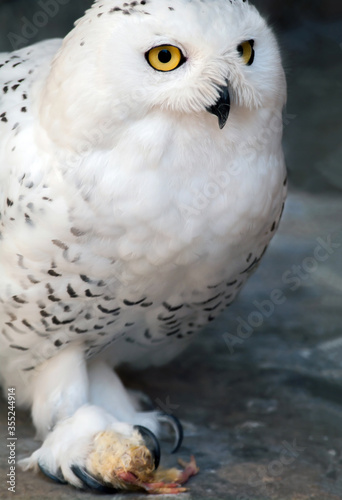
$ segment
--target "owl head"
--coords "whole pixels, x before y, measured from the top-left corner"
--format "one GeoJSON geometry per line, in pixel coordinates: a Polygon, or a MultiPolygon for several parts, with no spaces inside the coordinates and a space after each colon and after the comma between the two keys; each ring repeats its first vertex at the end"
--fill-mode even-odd
{"type": "Polygon", "coordinates": [[[281,109],[285,101],[286,85],[277,43],[272,31],[256,9],[244,0],[136,0],[126,2],[122,0],[97,0],[66,38],[52,65],[41,104],[42,120],[53,136],[67,142],[77,137],[85,128],[92,128],[104,121],[112,128],[114,141],[115,132],[148,116],[158,114],[162,119],[173,118],[176,122],[194,120],[210,128],[229,128],[229,122],[234,125],[234,117],[264,108],[281,109]]]}

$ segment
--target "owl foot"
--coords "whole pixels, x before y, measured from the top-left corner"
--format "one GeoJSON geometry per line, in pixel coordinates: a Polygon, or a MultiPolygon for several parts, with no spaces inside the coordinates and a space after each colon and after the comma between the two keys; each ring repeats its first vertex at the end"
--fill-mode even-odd
{"type": "MultiPolygon", "coordinates": [[[[116,490],[129,489],[136,489],[131,481],[126,484],[125,475],[136,478],[136,481],[146,482],[158,467],[160,459],[160,451],[159,442],[152,432],[141,426],[134,426],[132,434],[128,436],[112,430],[103,431],[96,434],[92,442],[84,465],[70,465],[70,470],[81,483],[74,485],[84,489],[89,489],[104,493],[111,493],[116,490]]],[[[60,467],[56,472],[52,472],[39,458],[37,463],[40,470],[49,478],[60,484],[68,484],[60,467]]]]}
{"type": "MultiPolygon", "coordinates": [[[[133,425],[118,421],[104,410],[95,406],[85,405],[76,411],[74,415],[59,422],[48,434],[42,446],[28,458],[20,461],[20,465],[26,470],[30,469],[43,472],[47,477],[61,484],[70,484],[78,488],[95,490],[102,493],[111,493],[118,490],[141,490],[151,493],[164,492],[179,493],[185,490],[180,486],[198,471],[193,459],[189,465],[184,464],[184,471],[173,469],[162,471],[157,471],[160,458],[160,449],[158,440],[149,429],[141,425],[133,425]]],[[[182,432],[178,420],[171,416],[157,415],[162,420],[170,424],[176,429],[176,447],[179,444],[182,432]]]]}
{"type": "Polygon", "coordinates": [[[24,470],[42,471],[46,476],[55,481],[62,484],[68,483],[79,488],[90,487],[97,490],[111,489],[115,488],[122,489],[120,473],[116,479],[116,471],[131,471],[144,479],[144,474],[148,476],[158,467],[160,458],[160,447],[157,439],[150,430],[140,425],[134,426],[117,420],[102,409],[95,406],[85,405],[76,411],[74,415],[57,423],[54,429],[49,432],[41,447],[28,458],[21,460],[19,463],[24,470]]]}
{"type": "MultiPolygon", "coordinates": [[[[181,486],[186,483],[190,477],[197,474],[199,470],[192,455],[189,464],[179,459],[179,462],[184,470],[172,469],[156,471],[159,463],[160,451],[158,441],[150,431],[140,426],[134,427],[140,433],[129,439],[112,431],[101,432],[95,437],[92,451],[88,457],[86,468],[72,464],[71,470],[81,482],[83,489],[95,490],[99,493],[113,493],[119,490],[143,490],[150,494],[178,494],[188,490],[181,486]],[[142,437],[145,442],[149,440],[149,448],[142,443],[142,437]]],[[[54,475],[44,466],[38,462],[39,469],[49,478],[60,484],[67,484],[60,469],[54,475]]]]}

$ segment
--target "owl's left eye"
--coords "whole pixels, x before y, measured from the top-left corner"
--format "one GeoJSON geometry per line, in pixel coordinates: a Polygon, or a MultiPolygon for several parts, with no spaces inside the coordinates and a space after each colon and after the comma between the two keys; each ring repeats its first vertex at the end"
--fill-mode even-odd
{"type": "Polygon", "coordinates": [[[174,70],[180,66],[186,61],[180,49],[174,46],[170,45],[163,45],[161,46],[155,47],[148,51],[145,55],[148,62],[155,70],[164,72],[168,72],[174,70]]]}
{"type": "Polygon", "coordinates": [[[237,50],[242,58],[244,63],[249,66],[253,64],[255,56],[254,45],[254,40],[250,40],[242,43],[243,44],[238,45],[237,50]]]}

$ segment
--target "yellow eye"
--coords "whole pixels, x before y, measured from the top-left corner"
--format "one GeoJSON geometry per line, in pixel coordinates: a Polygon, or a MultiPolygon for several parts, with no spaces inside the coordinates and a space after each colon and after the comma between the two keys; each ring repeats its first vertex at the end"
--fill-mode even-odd
{"type": "Polygon", "coordinates": [[[250,40],[245,42],[244,42],[237,47],[237,49],[245,64],[248,65],[252,65],[254,61],[255,56],[254,45],[254,40],[250,40]]]}
{"type": "Polygon", "coordinates": [[[179,67],[185,60],[181,51],[177,47],[169,45],[163,45],[151,49],[151,50],[146,53],[146,58],[149,64],[156,70],[166,72],[171,71],[179,67]]]}

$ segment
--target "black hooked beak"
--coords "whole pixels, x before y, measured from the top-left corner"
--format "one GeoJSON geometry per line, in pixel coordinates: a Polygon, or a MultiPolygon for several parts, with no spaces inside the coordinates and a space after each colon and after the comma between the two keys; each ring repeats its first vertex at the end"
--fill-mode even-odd
{"type": "Polygon", "coordinates": [[[220,129],[223,129],[227,121],[229,115],[230,109],[230,97],[229,93],[228,86],[223,86],[219,88],[219,97],[216,103],[210,107],[207,108],[207,111],[217,116],[219,124],[220,129]]]}

